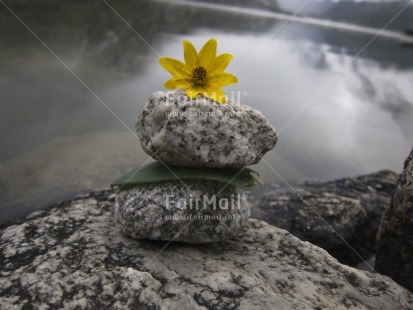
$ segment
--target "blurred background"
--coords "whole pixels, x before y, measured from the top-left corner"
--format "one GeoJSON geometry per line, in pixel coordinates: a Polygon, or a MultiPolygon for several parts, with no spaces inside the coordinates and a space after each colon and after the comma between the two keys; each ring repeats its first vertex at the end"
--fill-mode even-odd
{"type": "Polygon", "coordinates": [[[412,1],[252,0],[156,1],[14,0],[0,0],[0,218],[2,222],[52,201],[68,198],[76,193],[108,186],[114,180],[132,168],[147,161],[148,157],[142,150],[134,129],[135,120],[152,92],[162,90],[169,74],[158,65],[158,57],[165,56],[183,59],[182,40],[188,39],[199,49],[210,37],[218,40],[218,53],[233,53],[234,59],[226,70],[238,76],[239,83],[225,89],[227,94],[263,112],[279,134],[279,142],[256,168],[266,182],[281,183],[283,179],[294,182],[306,179],[324,180],[362,174],[384,169],[401,171],[404,160],[413,144],[413,7],[412,1]]]}

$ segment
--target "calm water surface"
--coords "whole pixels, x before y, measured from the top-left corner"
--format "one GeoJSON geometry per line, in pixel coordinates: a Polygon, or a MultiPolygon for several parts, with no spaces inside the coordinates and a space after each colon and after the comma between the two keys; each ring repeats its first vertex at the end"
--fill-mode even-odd
{"type": "Polygon", "coordinates": [[[227,70],[238,76],[239,83],[226,88],[226,93],[263,112],[279,133],[279,142],[256,168],[267,182],[295,181],[305,179],[330,179],[388,169],[399,171],[413,143],[413,48],[401,45],[397,38],[379,37],[369,44],[373,34],[299,23],[290,23],[270,17],[153,2],[130,1],[120,5],[113,2],[113,6],[124,22],[104,3],[99,1],[83,2],[71,1],[59,3],[44,1],[29,5],[24,1],[5,2],[69,68],[64,67],[8,10],[0,5],[0,120],[0,208],[3,216],[11,213],[13,209],[23,209],[56,196],[106,186],[129,169],[148,160],[135,135],[134,122],[152,92],[160,90],[170,75],[157,64],[159,55],[183,59],[182,40],[189,39],[198,49],[211,37],[218,39],[218,53],[231,52],[235,58],[227,70]],[[70,72],[68,68],[86,84],[89,90],[70,72]],[[135,34],[125,23],[136,29],[135,34]]]}

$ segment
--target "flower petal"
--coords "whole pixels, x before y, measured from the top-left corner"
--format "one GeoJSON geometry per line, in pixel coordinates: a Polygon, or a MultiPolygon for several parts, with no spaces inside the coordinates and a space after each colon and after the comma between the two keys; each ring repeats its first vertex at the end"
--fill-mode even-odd
{"type": "Polygon", "coordinates": [[[175,78],[172,78],[168,80],[164,85],[165,88],[169,89],[173,89],[177,88],[177,87],[174,82],[175,78]]]}
{"type": "Polygon", "coordinates": [[[200,64],[202,66],[208,70],[212,68],[216,57],[217,43],[215,39],[210,39],[202,48],[199,54],[200,64]]]}
{"type": "Polygon", "coordinates": [[[197,95],[201,93],[201,94],[206,90],[201,86],[195,85],[191,85],[193,86],[189,88],[186,88],[186,93],[189,98],[194,99],[197,95]]]}
{"type": "Polygon", "coordinates": [[[233,56],[232,55],[227,53],[228,54],[222,54],[216,57],[213,67],[211,68],[209,72],[209,76],[211,76],[217,73],[221,73],[222,72],[226,69],[229,64],[229,63],[233,58],[233,56]]]}
{"type": "Polygon", "coordinates": [[[189,98],[193,99],[197,96],[198,92],[193,91],[195,90],[190,89],[186,89],[186,94],[189,98]]]}
{"type": "Polygon", "coordinates": [[[186,40],[184,41],[183,42],[184,56],[186,65],[188,66],[191,71],[197,67],[199,66],[199,57],[197,52],[194,47],[189,41],[186,40]]]}
{"type": "Polygon", "coordinates": [[[188,78],[173,78],[173,84],[174,84],[176,88],[183,88],[187,89],[189,88],[193,88],[194,84],[193,80],[188,78]]]}
{"type": "Polygon", "coordinates": [[[208,78],[208,84],[212,86],[218,87],[222,87],[228,85],[233,84],[238,82],[237,78],[233,75],[229,73],[222,72],[214,75],[208,78]]]}
{"type": "Polygon", "coordinates": [[[176,77],[182,77],[186,78],[191,76],[191,74],[186,65],[178,60],[171,58],[164,57],[159,59],[159,64],[166,70],[171,74],[176,77]]]}
{"type": "Polygon", "coordinates": [[[223,88],[218,88],[209,94],[209,96],[210,98],[218,102],[219,103],[224,104],[226,103],[227,99],[223,90],[221,89],[223,88]]]}

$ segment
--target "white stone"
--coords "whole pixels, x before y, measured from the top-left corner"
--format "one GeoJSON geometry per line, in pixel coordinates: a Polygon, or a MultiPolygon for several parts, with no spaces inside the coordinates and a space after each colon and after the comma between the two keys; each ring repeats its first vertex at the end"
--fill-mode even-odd
{"type": "Polygon", "coordinates": [[[193,100],[187,97],[184,91],[155,92],[146,104],[144,109],[137,119],[136,125],[137,133],[144,151],[154,158],[168,164],[181,166],[196,167],[241,167],[255,164],[259,162],[263,155],[274,147],[277,141],[277,134],[261,112],[246,105],[230,101],[223,105],[200,95],[193,100]]]}
{"type": "Polygon", "coordinates": [[[115,218],[126,235],[139,239],[145,238],[157,240],[171,240],[192,243],[202,243],[225,240],[235,236],[247,221],[250,215],[249,207],[245,193],[241,190],[221,182],[200,180],[196,181],[182,180],[184,181],[173,181],[121,190],[117,196],[114,210],[115,218]]]}

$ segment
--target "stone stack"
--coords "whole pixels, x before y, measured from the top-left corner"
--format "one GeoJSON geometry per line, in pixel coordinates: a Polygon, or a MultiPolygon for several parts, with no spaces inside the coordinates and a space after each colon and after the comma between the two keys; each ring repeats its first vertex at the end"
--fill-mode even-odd
{"type": "MultiPolygon", "coordinates": [[[[154,93],[146,104],[136,123],[137,133],[144,151],[155,159],[164,164],[166,168],[177,166],[200,168],[240,168],[258,163],[264,154],[273,148],[277,141],[277,135],[262,113],[248,106],[235,102],[230,102],[223,105],[201,95],[191,100],[182,89],[172,91],[154,93]]],[[[235,236],[246,223],[250,215],[250,211],[245,192],[231,184],[210,180],[177,180],[120,189],[115,202],[115,217],[125,234],[137,239],[146,238],[157,240],[169,240],[193,243],[203,243],[224,240],[235,236]]]]}

